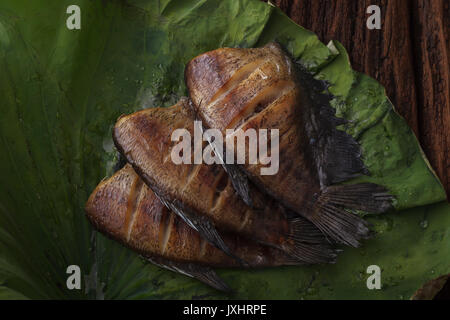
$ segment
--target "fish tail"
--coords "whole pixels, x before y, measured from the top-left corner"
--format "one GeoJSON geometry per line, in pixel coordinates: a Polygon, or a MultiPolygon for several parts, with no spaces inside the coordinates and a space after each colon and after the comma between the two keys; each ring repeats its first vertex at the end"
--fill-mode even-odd
{"type": "Polygon", "coordinates": [[[288,234],[288,238],[296,240],[303,243],[316,244],[322,244],[328,242],[326,238],[322,232],[313,224],[304,218],[300,217],[295,218],[290,220],[290,233],[288,234]]]}
{"type": "Polygon", "coordinates": [[[282,250],[289,256],[289,264],[301,265],[310,264],[316,264],[335,263],[337,255],[339,250],[334,249],[328,244],[309,244],[294,240],[292,244],[282,246],[282,250]]]}
{"type": "Polygon", "coordinates": [[[296,218],[291,220],[290,221],[291,232],[287,236],[288,239],[282,246],[283,251],[288,254],[291,258],[299,264],[335,263],[338,251],[332,247],[330,243],[320,230],[310,222],[303,218],[296,218]]]}
{"type": "Polygon", "coordinates": [[[361,210],[372,213],[381,213],[391,208],[391,202],[393,198],[384,187],[376,184],[368,183],[360,183],[362,184],[335,186],[327,187],[321,194],[315,203],[312,212],[308,218],[318,229],[333,240],[339,243],[355,247],[360,246],[360,240],[369,238],[372,234],[369,228],[371,225],[359,216],[352,212],[352,210],[361,210]]]}

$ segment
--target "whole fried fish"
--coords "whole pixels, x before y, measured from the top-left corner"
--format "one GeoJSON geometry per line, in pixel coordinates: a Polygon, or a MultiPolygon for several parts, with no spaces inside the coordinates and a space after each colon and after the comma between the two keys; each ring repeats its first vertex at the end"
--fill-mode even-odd
{"type": "Polygon", "coordinates": [[[176,129],[182,129],[194,136],[194,120],[189,108],[187,99],[181,99],[179,103],[169,108],[153,108],[140,111],[130,115],[121,117],[115,125],[113,136],[118,149],[145,182],[166,205],[181,217],[211,243],[225,252],[236,257],[224,241],[218,230],[236,233],[281,250],[302,263],[321,263],[334,261],[335,253],[329,246],[327,241],[320,231],[304,218],[288,219],[283,208],[273,201],[269,201],[255,189],[251,192],[263,210],[257,211],[247,206],[235,191],[226,173],[219,163],[210,165],[203,162],[196,164],[192,162],[176,164],[171,157],[176,144],[171,138],[176,129]]]}
{"type": "MultiPolygon", "coordinates": [[[[86,213],[89,220],[99,231],[136,251],[155,264],[166,268],[198,279],[219,290],[228,291],[228,287],[215,273],[210,267],[240,267],[239,262],[210,244],[180,218],[164,206],[151,190],[143,182],[130,165],[127,165],[110,178],[101,182],[92,193],[86,204],[86,213]]],[[[248,267],[263,267],[300,264],[277,249],[265,246],[232,234],[223,233],[223,240],[234,254],[248,262],[248,267]]]]}
{"type": "MultiPolygon", "coordinates": [[[[361,153],[358,143],[344,131],[336,130],[337,126],[346,123],[343,119],[336,118],[329,102],[332,97],[325,93],[327,86],[314,78],[294,63],[275,42],[261,48],[247,49],[223,48],[205,53],[191,60],[186,67],[185,78],[191,99],[198,117],[206,128],[218,129],[231,140],[239,130],[258,129],[279,129],[279,171],[273,175],[263,175],[261,169],[266,166],[259,161],[255,164],[248,163],[234,166],[241,170],[262,190],[280,201],[283,205],[312,222],[325,234],[338,242],[353,246],[359,246],[359,240],[369,235],[368,224],[349,210],[361,210],[379,213],[389,209],[392,198],[385,188],[375,184],[365,183],[353,185],[333,186],[333,184],[345,181],[362,174],[368,174],[360,157],[361,153]]],[[[237,188],[243,199],[250,203],[247,192],[237,188]]],[[[237,153],[237,148],[231,152],[237,153]]]]}

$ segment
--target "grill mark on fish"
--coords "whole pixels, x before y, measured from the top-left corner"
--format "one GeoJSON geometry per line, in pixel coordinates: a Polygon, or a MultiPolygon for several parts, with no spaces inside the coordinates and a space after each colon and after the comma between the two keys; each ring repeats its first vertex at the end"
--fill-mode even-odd
{"type": "MultiPolygon", "coordinates": [[[[361,159],[361,151],[358,142],[344,131],[338,130],[338,126],[344,124],[347,120],[335,117],[335,109],[330,105],[333,97],[328,91],[328,84],[316,79],[299,65],[295,64],[278,44],[272,43],[258,49],[237,49],[232,51],[225,49],[219,49],[200,55],[188,63],[185,73],[186,83],[199,117],[203,119],[208,127],[218,129],[224,134],[227,128],[280,129],[280,160],[278,174],[269,177],[261,175],[259,169],[263,164],[235,166],[238,170],[242,170],[262,191],[275,197],[279,202],[299,215],[307,218],[330,237],[342,243],[357,246],[360,240],[368,237],[368,229],[359,227],[364,221],[356,215],[348,213],[345,209],[355,209],[378,213],[390,209],[392,197],[386,196],[379,197],[378,194],[388,194],[386,189],[376,185],[365,186],[358,184],[354,187],[342,186],[331,193],[324,191],[331,185],[345,181],[362,174],[369,174],[361,159]],[[251,73],[224,96],[211,103],[198,103],[202,101],[209,101],[204,96],[211,96],[223,91],[223,82],[206,83],[205,79],[225,78],[235,69],[229,62],[231,56],[241,68],[247,64],[253,63],[255,55],[271,63],[264,64],[251,73]],[[209,56],[214,56],[215,66],[205,66],[202,61],[207,61],[209,56]],[[273,100],[259,106],[258,103],[270,98],[273,100]],[[224,74],[219,75],[213,74],[218,70],[224,74]],[[353,228],[351,232],[342,232],[349,228],[353,228]],[[274,94],[279,94],[278,99],[273,99],[274,94]],[[288,91],[283,95],[282,90],[288,91]]],[[[247,203],[253,203],[252,199],[244,198],[247,203]]],[[[239,195],[244,194],[237,188],[239,195]]],[[[248,159],[248,150],[244,159],[248,159]]]]}
{"type": "Polygon", "coordinates": [[[267,60],[262,59],[258,59],[245,65],[239,69],[235,71],[235,72],[230,78],[212,97],[209,101],[204,102],[208,104],[212,104],[222,99],[238,86],[240,85],[240,83],[252,73],[258,70],[263,64],[267,63],[267,60]]]}
{"type": "MultiPolygon", "coordinates": [[[[249,116],[244,119],[234,130],[243,129],[244,131],[246,127],[253,128],[253,122],[259,120],[261,123],[261,127],[264,128],[267,121],[267,118],[271,116],[273,112],[270,107],[285,103],[289,103],[289,98],[295,94],[295,86],[286,88],[282,90],[284,91],[276,99],[272,101],[266,106],[258,112],[253,113],[249,116]]],[[[290,132],[295,124],[295,121],[288,121],[286,126],[286,121],[282,122],[272,126],[279,130],[280,143],[283,137],[283,136],[290,132]]],[[[272,136],[268,135],[268,141],[269,143],[272,136]]]]}
{"type": "Polygon", "coordinates": [[[205,256],[206,252],[206,250],[208,242],[203,238],[201,238],[201,242],[200,246],[199,257],[201,258],[205,256]]]}
{"type": "Polygon", "coordinates": [[[228,176],[225,171],[221,171],[218,178],[214,188],[215,188],[215,191],[213,196],[212,205],[212,211],[217,208],[218,204],[220,203],[219,200],[220,200],[223,193],[223,192],[227,186],[229,181],[228,176]]]}
{"type": "Polygon", "coordinates": [[[132,218],[130,222],[129,233],[127,237],[130,238],[133,231],[133,229],[135,226],[136,221],[138,221],[141,211],[139,208],[140,205],[142,200],[142,197],[145,196],[146,189],[145,186],[145,182],[144,184],[142,180],[142,185],[141,183],[139,194],[136,201],[136,208],[132,218]]]}
{"type": "Polygon", "coordinates": [[[236,130],[241,126],[245,125],[249,119],[254,117],[278,100],[291,91],[295,89],[295,84],[290,81],[281,80],[271,86],[266,88],[262,90],[247,103],[245,108],[241,110],[241,112],[228,124],[227,129],[231,129],[236,130]]]}
{"type": "MultiPolygon", "coordinates": [[[[221,237],[220,229],[229,232],[238,232],[244,235],[262,243],[272,243],[277,246],[286,241],[286,237],[291,231],[290,222],[278,205],[271,207],[272,214],[262,216],[256,211],[252,210],[247,212],[248,216],[243,224],[244,215],[248,208],[238,195],[229,188],[216,201],[217,205],[213,209],[214,186],[217,181],[217,177],[224,169],[219,165],[207,165],[203,163],[198,165],[199,169],[192,174],[188,184],[186,181],[186,169],[182,165],[178,166],[169,162],[163,164],[160,160],[160,155],[154,152],[148,152],[140,145],[139,140],[146,140],[151,145],[165,145],[166,149],[160,150],[163,154],[169,145],[166,140],[170,138],[168,134],[174,127],[173,123],[183,118],[185,122],[185,129],[193,131],[193,115],[189,117],[183,108],[190,109],[187,103],[182,102],[170,108],[154,108],[141,111],[120,120],[114,130],[114,140],[119,152],[128,154],[127,161],[132,164],[136,171],[146,183],[157,195],[162,202],[213,244],[232,256],[233,254],[221,237]],[[154,132],[154,122],[161,132],[154,132]],[[167,123],[164,119],[171,119],[167,123]],[[133,126],[135,122],[137,127],[133,126]]],[[[295,242],[288,252],[293,252],[297,250],[295,242]]],[[[331,260],[333,256],[327,248],[325,249],[331,260]]],[[[322,256],[316,261],[324,261],[322,256]]],[[[252,186],[252,193],[256,191],[252,186]]]]}
{"type": "MultiPolygon", "coordinates": [[[[223,54],[204,56],[206,55],[201,55],[192,60],[188,65],[185,74],[185,83],[189,86],[189,82],[193,77],[188,76],[193,74],[197,77],[201,77],[202,81],[198,84],[202,86],[203,93],[208,92],[207,94],[203,94],[205,101],[209,101],[215,92],[207,91],[211,88],[224,85],[235,72],[241,68],[244,64],[241,63],[241,59],[236,57],[235,52],[240,49],[232,48],[224,48],[223,54]],[[223,70],[219,69],[221,65],[220,61],[227,62],[227,68],[223,70]],[[205,72],[205,68],[210,70],[212,72],[205,72]]],[[[249,57],[248,63],[259,59],[264,56],[260,51],[256,50],[247,56],[249,57]]],[[[194,95],[192,98],[198,103],[199,102],[194,95]]]]}
{"type": "Polygon", "coordinates": [[[174,214],[171,212],[168,213],[168,219],[167,216],[164,222],[165,222],[162,229],[162,241],[160,242],[161,246],[161,255],[164,255],[166,251],[170,236],[173,228],[174,222],[174,214]]]}
{"type": "Polygon", "coordinates": [[[166,154],[163,158],[163,163],[165,163],[170,160],[171,161],[172,161],[171,158],[172,160],[171,152],[172,154],[173,145],[168,148],[168,152],[166,154]]]}
{"type": "Polygon", "coordinates": [[[133,222],[137,211],[140,195],[143,189],[143,181],[137,177],[132,187],[128,201],[126,216],[125,220],[124,227],[126,231],[126,235],[127,240],[129,240],[133,225],[133,222]]]}
{"type": "Polygon", "coordinates": [[[201,168],[201,166],[197,164],[193,164],[188,166],[188,173],[186,179],[185,185],[182,190],[182,192],[185,192],[189,187],[192,182],[197,176],[198,175],[201,168]]]}
{"type": "Polygon", "coordinates": [[[245,213],[244,217],[243,219],[239,230],[243,230],[247,225],[249,221],[251,215],[251,211],[249,208],[245,213]]]}
{"type": "MultiPolygon", "coordinates": [[[[149,187],[144,183],[137,183],[138,176],[128,163],[124,168],[118,171],[110,178],[101,182],[92,193],[86,204],[86,214],[93,226],[106,235],[118,241],[147,258],[151,262],[167,269],[191,276],[221,290],[224,288],[219,279],[209,267],[240,267],[237,261],[213,246],[192,229],[179,217],[164,206],[149,187]],[[125,231],[123,227],[129,216],[130,207],[128,203],[130,199],[137,199],[137,209],[129,236],[125,231]],[[140,197],[137,194],[136,184],[141,185],[140,197]]],[[[248,267],[261,267],[285,265],[297,265],[305,263],[298,260],[294,260],[283,252],[254,242],[235,234],[223,233],[223,237],[235,254],[249,262],[248,267]]]]}

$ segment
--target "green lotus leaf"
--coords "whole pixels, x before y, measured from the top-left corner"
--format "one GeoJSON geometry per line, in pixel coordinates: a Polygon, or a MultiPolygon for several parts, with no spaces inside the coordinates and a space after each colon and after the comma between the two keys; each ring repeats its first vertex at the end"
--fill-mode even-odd
{"type": "Polygon", "coordinates": [[[345,50],[337,41],[325,45],[311,32],[295,24],[277,8],[256,0],[176,0],[83,1],[5,0],[0,3],[0,173],[0,298],[81,299],[237,298],[266,299],[340,298],[407,299],[426,281],[450,272],[450,206],[446,203],[444,190],[427,162],[414,135],[387,98],[383,87],[373,79],[352,70],[345,50]],[[226,296],[196,281],[148,264],[134,253],[93,230],[84,215],[83,206],[89,194],[100,180],[112,173],[117,157],[111,137],[112,126],[119,116],[144,108],[171,105],[186,93],[183,75],[185,63],[200,53],[220,47],[256,47],[275,40],[283,45],[295,59],[318,78],[329,82],[336,114],[351,121],[343,128],[361,143],[365,163],[372,176],[358,179],[384,184],[396,197],[396,210],[379,216],[368,216],[378,234],[358,249],[345,248],[336,265],[276,268],[260,270],[219,270],[220,275],[237,291],[233,296],[226,296]],[[83,275],[82,290],[69,290],[66,285],[68,265],[78,265],[83,275]],[[77,4],[81,11],[81,29],[69,30],[66,25],[68,5],[77,4]],[[381,290],[369,290],[366,285],[369,265],[378,265],[381,269],[381,290]]]}

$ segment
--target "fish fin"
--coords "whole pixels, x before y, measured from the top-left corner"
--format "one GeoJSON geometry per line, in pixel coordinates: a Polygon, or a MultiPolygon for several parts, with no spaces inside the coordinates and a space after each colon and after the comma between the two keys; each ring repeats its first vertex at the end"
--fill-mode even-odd
{"type": "Polygon", "coordinates": [[[337,255],[340,250],[334,249],[329,245],[325,243],[321,244],[312,244],[306,243],[296,240],[291,243],[282,245],[282,249],[289,257],[289,261],[294,262],[299,265],[306,264],[316,264],[335,263],[337,255]]]}
{"type": "Polygon", "coordinates": [[[225,150],[222,154],[217,150],[215,142],[214,144],[208,137],[208,141],[214,151],[218,156],[221,162],[223,168],[229,177],[232,183],[233,187],[236,192],[244,202],[248,206],[253,208],[254,204],[252,198],[250,194],[250,190],[248,176],[240,169],[238,165],[234,164],[228,164],[224,161],[225,155],[225,150]]]}
{"type": "MultiPolygon", "coordinates": [[[[217,142],[213,141],[212,139],[202,127],[201,129],[204,133],[206,137],[209,144],[216,154],[220,160],[220,163],[225,171],[228,175],[232,183],[234,189],[244,202],[248,206],[253,208],[254,206],[250,193],[249,182],[247,175],[240,169],[238,165],[234,164],[227,164],[225,160],[226,158],[226,150],[225,146],[222,146],[222,150],[219,150],[217,146],[217,142]]],[[[195,110],[191,102],[191,109],[195,110]]]]}
{"type": "Polygon", "coordinates": [[[250,192],[249,183],[247,175],[236,165],[229,165],[223,162],[222,166],[228,175],[232,183],[234,189],[247,206],[254,208],[254,204],[250,192]]]}
{"type": "Polygon", "coordinates": [[[288,239],[282,246],[283,251],[287,253],[293,260],[305,264],[330,263],[335,263],[338,251],[331,246],[331,244],[318,228],[306,219],[300,217],[290,220],[291,231],[287,236],[288,239]]]}
{"type": "Polygon", "coordinates": [[[246,267],[248,263],[239,257],[232,253],[232,252],[223,240],[220,234],[210,219],[204,216],[199,216],[194,213],[180,202],[178,201],[169,201],[164,198],[160,196],[155,191],[155,193],[162,203],[171,210],[184,220],[189,226],[195,230],[204,238],[210,243],[216,247],[224,252],[231,257],[237,260],[242,265],[246,267]]]}
{"type": "Polygon", "coordinates": [[[164,268],[168,270],[182,274],[196,279],[218,290],[229,293],[232,291],[224,281],[218,276],[214,270],[209,267],[197,264],[184,262],[179,262],[173,261],[159,257],[145,257],[145,259],[158,266],[164,268]]]}
{"type": "Polygon", "coordinates": [[[189,226],[195,230],[209,242],[226,253],[231,255],[230,249],[228,247],[225,243],[212,222],[206,217],[198,216],[181,203],[177,201],[169,201],[155,193],[163,204],[175,213],[185,221],[189,226]]]}
{"type": "Polygon", "coordinates": [[[362,175],[368,175],[369,173],[361,158],[361,152],[359,143],[350,135],[344,131],[337,129],[337,126],[349,123],[346,119],[335,117],[335,109],[331,107],[330,101],[335,97],[328,93],[328,84],[324,81],[316,79],[299,65],[297,74],[303,84],[308,92],[310,103],[313,104],[308,110],[307,120],[305,124],[306,133],[309,139],[309,147],[312,152],[320,183],[322,189],[327,186],[346,181],[352,178],[362,175]]]}
{"type": "Polygon", "coordinates": [[[314,244],[320,244],[329,243],[329,242],[322,232],[312,223],[306,219],[302,217],[297,217],[289,221],[290,227],[290,231],[287,236],[290,238],[303,243],[314,244]]]}
{"type": "Polygon", "coordinates": [[[387,189],[380,185],[372,183],[360,183],[352,185],[348,185],[330,186],[322,193],[321,198],[329,203],[344,206],[350,209],[361,210],[371,213],[382,213],[392,208],[392,201],[394,197],[390,195],[387,189]]]}
{"type": "Polygon", "coordinates": [[[356,247],[360,246],[360,240],[369,238],[372,235],[367,221],[348,210],[363,210],[368,212],[377,213],[383,212],[389,209],[391,205],[392,196],[390,196],[386,189],[381,186],[370,183],[360,183],[362,184],[336,186],[332,186],[325,189],[314,204],[313,212],[308,218],[313,223],[327,236],[337,242],[351,246],[356,247]]]}
{"type": "Polygon", "coordinates": [[[119,152],[120,152],[133,167],[135,171],[142,179],[152,190],[161,202],[168,208],[178,215],[185,222],[209,242],[216,247],[224,252],[231,257],[237,260],[242,266],[248,266],[247,262],[233,254],[226,244],[224,242],[218,231],[211,220],[207,217],[198,215],[180,201],[178,200],[171,201],[165,198],[163,191],[158,189],[149,176],[143,172],[139,166],[134,163],[133,159],[126,154],[116,139],[115,133],[114,131],[113,139],[119,152]]]}

